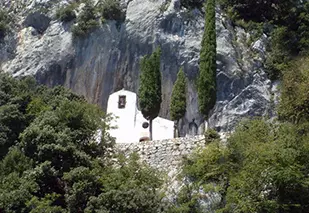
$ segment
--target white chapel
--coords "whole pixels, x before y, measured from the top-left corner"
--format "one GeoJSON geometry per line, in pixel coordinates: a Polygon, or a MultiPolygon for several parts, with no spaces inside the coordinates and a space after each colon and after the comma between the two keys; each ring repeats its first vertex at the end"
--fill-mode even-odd
{"type": "MultiPolygon", "coordinates": [[[[116,129],[111,129],[110,132],[111,136],[116,138],[116,143],[126,143],[139,142],[144,141],[149,139],[149,124],[137,107],[137,95],[133,92],[132,92],[123,89],[110,95],[108,101],[107,109],[107,113],[111,113],[115,118],[112,120],[111,125],[116,127],[116,129]]],[[[158,140],[169,139],[173,138],[174,134],[174,122],[160,117],[158,117],[153,120],[153,140],[158,140]]]]}

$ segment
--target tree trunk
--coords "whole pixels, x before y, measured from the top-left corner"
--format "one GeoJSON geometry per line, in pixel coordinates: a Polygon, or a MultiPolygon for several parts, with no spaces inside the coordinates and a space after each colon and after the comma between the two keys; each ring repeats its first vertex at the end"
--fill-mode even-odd
{"type": "Polygon", "coordinates": [[[149,136],[151,142],[152,140],[152,119],[150,119],[149,122],[149,136]]]}
{"type": "Polygon", "coordinates": [[[178,128],[178,121],[174,121],[174,138],[175,138],[179,137],[178,128]]]}

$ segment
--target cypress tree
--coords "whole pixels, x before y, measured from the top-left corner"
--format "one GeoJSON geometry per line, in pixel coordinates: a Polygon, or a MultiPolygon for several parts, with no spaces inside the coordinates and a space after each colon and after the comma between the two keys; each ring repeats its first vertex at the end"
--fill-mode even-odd
{"type": "Polygon", "coordinates": [[[215,0],[207,0],[206,6],[205,25],[200,56],[200,70],[198,80],[198,95],[199,111],[206,117],[207,117],[210,109],[215,105],[216,99],[216,37],[215,14],[215,0]]]}
{"type": "Polygon", "coordinates": [[[152,122],[158,115],[160,110],[160,106],[162,101],[161,82],[160,62],[161,50],[162,49],[158,48],[149,56],[145,55],[141,61],[141,65],[140,84],[138,93],[139,95],[139,104],[143,115],[145,119],[149,120],[149,126],[150,140],[152,140],[152,122]]]}
{"type": "MultiPolygon", "coordinates": [[[[175,83],[173,87],[171,99],[170,111],[171,115],[171,119],[175,121],[176,122],[175,124],[176,128],[178,125],[178,121],[185,115],[186,109],[186,82],[185,75],[183,69],[184,68],[181,68],[177,75],[177,78],[175,83]]],[[[179,134],[175,134],[176,138],[178,135],[179,134]]]]}

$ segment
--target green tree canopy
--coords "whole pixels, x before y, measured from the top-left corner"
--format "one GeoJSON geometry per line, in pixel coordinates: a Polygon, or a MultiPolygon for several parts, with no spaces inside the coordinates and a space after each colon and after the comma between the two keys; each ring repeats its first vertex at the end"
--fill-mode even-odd
{"type": "Polygon", "coordinates": [[[204,0],[182,0],[180,1],[181,5],[182,6],[189,9],[200,8],[204,7],[203,6],[204,0]]]}
{"type": "Polygon", "coordinates": [[[152,139],[152,120],[158,116],[160,110],[160,106],[162,101],[161,80],[160,64],[161,50],[162,49],[158,48],[149,56],[145,55],[141,61],[141,70],[139,83],[140,83],[138,92],[139,104],[142,113],[145,119],[149,120],[150,126],[149,125],[150,135],[150,139],[152,139]]]}
{"type": "Polygon", "coordinates": [[[198,82],[197,88],[198,92],[198,99],[199,109],[202,114],[207,117],[210,109],[212,109],[215,104],[216,100],[216,37],[215,14],[215,0],[208,0],[206,6],[205,25],[204,32],[202,40],[200,55],[200,62],[198,82]]]}
{"type": "Polygon", "coordinates": [[[112,20],[123,21],[125,18],[125,14],[122,9],[121,6],[120,1],[118,0],[101,0],[100,5],[101,9],[102,17],[107,20],[112,20]]]}
{"type": "Polygon", "coordinates": [[[1,147],[0,172],[0,212],[10,213],[17,212],[57,212],[61,213],[74,212],[122,212],[126,213],[137,212],[162,212],[164,208],[163,194],[158,190],[162,185],[162,180],[160,174],[139,162],[138,158],[134,155],[129,159],[112,155],[107,149],[113,146],[113,139],[108,135],[109,124],[105,122],[110,119],[96,106],[87,103],[85,99],[74,94],[62,87],[57,87],[50,89],[44,86],[37,86],[31,78],[26,78],[22,80],[16,80],[9,76],[0,73],[0,94],[2,98],[0,105],[0,143],[1,147]],[[100,128],[102,132],[102,136],[100,141],[95,136],[100,128]]]}
{"type": "Polygon", "coordinates": [[[0,10],[0,39],[5,38],[3,37],[7,34],[10,18],[8,14],[5,10],[1,9],[0,10]]]}
{"type": "MultiPolygon", "coordinates": [[[[205,192],[212,192],[219,193],[222,198],[221,203],[217,208],[224,212],[300,212],[307,212],[309,203],[308,166],[309,155],[308,142],[308,129],[290,124],[271,124],[259,119],[244,122],[238,127],[228,140],[226,146],[218,140],[212,141],[206,148],[187,160],[184,170],[185,176],[194,182],[195,186],[191,191],[190,196],[200,196],[195,192],[201,186],[205,192]]],[[[187,205],[185,202],[180,206],[187,205]]],[[[194,208],[200,208],[195,205],[194,208]]]]}
{"type": "Polygon", "coordinates": [[[299,59],[293,61],[288,65],[283,74],[282,89],[282,93],[280,99],[281,99],[278,110],[280,119],[289,121],[293,123],[306,123],[309,119],[309,92],[308,88],[309,80],[309,70],[308,68],[309,64],[309,60],[308,56],[303,58],[299,59]]]}
{"type": "Polygon", "coordinates": [[[77,20],[77,25],[75,25],[72,29],[73,36],[76,38],[79,37],[83,37],[85,36],[99,26],[99,22],[97,20],[95,7],[94,7],[92,2],[87,0],[85,3],[85,7],[84,5],[82,12],[78,15],[77,20]]]}
{"type": "Polygon", "coordinates": [[[171,119],[175,121],[174,137],[179,137],[178,130],[178,123],[181,118],[185,115],[186,111],[186,80],[183,68],[181,68],[178,73],[176,81],[173,87],[171,99],[170,108],[171,119]]]}
{"type": "Polygon", "coordinates": [[[186,110],[186,82],[185,75],[182,67],[178,72],[176,81],[173,87],[171,99],[170,111],[171,115],[171,119],[177,121],[182,118],[185,114],[186,110]]]}
{"type": "Polygon", "coordinates": [[[245,0],[221,0],[221,4],[225,7],[230,7],[230,9],[237,13],[238,18],[242,18],[248,21],[255,21],[260,22],[272,20],[279,21],[286,17],[292,14],[288,13],[292,12],[292,8],[299,5],[301,1],[285,0],[259,0],[255,1],[245,0]]]}

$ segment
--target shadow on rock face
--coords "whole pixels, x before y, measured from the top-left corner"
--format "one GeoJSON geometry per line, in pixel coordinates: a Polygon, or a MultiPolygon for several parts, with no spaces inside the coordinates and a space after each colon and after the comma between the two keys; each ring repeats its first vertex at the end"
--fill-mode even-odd
{"type": "Polygon", "coordinates": [[[23,24],[26,27],[30,27],[30,26],[34,28],[41,34],[43,34],[48,27],[50,23],[51,19],[47,16],[37,11],[36,12],[30,13],[26,18],[23,24]]]}

